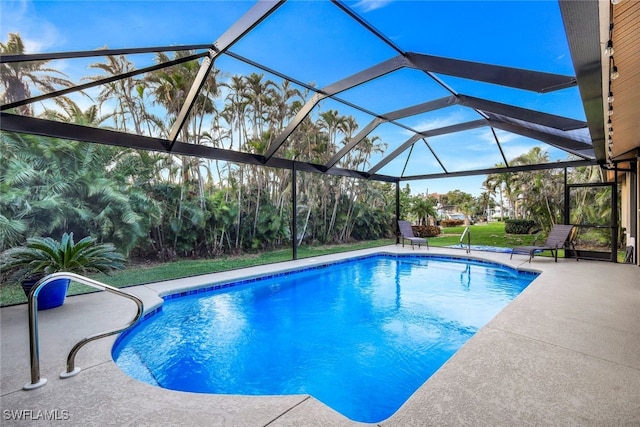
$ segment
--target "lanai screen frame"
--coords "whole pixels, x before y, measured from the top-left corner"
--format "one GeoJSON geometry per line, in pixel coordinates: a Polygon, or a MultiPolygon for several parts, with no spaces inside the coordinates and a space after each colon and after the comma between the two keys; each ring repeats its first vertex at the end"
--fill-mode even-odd
{"type": "Polygon", "coordinates": [[[231,47],[280,7],[287,0],[264,0],[258,2],[212,44],[185,45],[2,56],[0,62],[4,63],[192,50],[204,50],[193,55],[0,106],[0,130],[23,133],[233,162],[287,169],[295,172],[300,171],[395,183],[397,193],[401,182],[500,173],[587,166],[602,163],[604,142],[601,92],[595,93],[595,79],[601,75],[589,67],[596,53],[581,34],[589,31],[584,22],[597,22],[597,4],[578,9],[571,1],[561,0],[560,4],[578,78],[574,77],[433,56],[403,50],[341,1],[331,0],[344,13],[395,51],[399,55],[321,88],[317,88],[232,52],[231,47]],[[301,86],[314,94],[282,132],[273,139],[263,155],[179,142],[178,136],[216,59],[226,55],[301,86]],[[14,108],[190,61],[202,59],[200,68],[167,139],[132,134],[53,121],[9,113],[14,108]],[[447,171],[428,141],[430,137],[453,133],[488,126],[495,137],[495,129],[500,129],[543,142],[575,156],[577,160],[515,166],[509,164],[497,136],[495,140],[505,166],[461,171],[447,171]],[[375,117],[325,163],[320,164],[276,157],[276,153],[302,121],[322,99],[330,99],[375,117]],[[544,93],[578,85],[578,80],[587,82],[589,86],[579,85],[588,122],[568,118],[478,98],[459,93],[442,81],[435,73],[544,93]],[[445,89],[451,95],[385,113],[373,112],[340,98],[339,93],[403,68],[419,70],[445,89]],[[340,168],[335,164],[379,125],[389,122],[414,134],[367,171],[340,168]],[[442,168],[442,172],[407,176],[391,176],[377,172],[402,153],[412,149],[415,143],[425,143],[442,168]],[[419,132],[399,122],[402,118],[447,107],[457,105],[472,109],[480,115],[481,119],[419,132]],[[575,130],[584,130],[583,135],[575,136],[575,130]]]}

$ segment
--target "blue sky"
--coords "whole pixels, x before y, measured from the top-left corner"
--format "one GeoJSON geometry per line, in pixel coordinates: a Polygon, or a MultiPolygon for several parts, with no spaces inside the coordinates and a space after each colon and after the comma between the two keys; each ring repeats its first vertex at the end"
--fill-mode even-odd
{"type": "MultiPolygon", "coordinates": [[[[405,51],[569,75],[574,74],[557,1],[372,1],[360,0],[345,2],[405,51]]],[[[212,43],[252,6],[254,2],[234,1],[24,1],[0,0],[1,37],[4,42],[9,32],[20,32],[29,53],[153,46],[212,43]]],[[[397,55],[394,51],[355,23],[329,1],[290,1],[233,47],[232,51],[305,82],[322,87],[397,55]]],[[[381,114],[448,95],[442,87],[419,71],[405,69],[339,94],[340,98],[361,105],[374,113],[381,114]]],[[[584,116],[577,87],[543,95],[449,76],[437,76],[459,93],[583,120],[584,116]]],[[[449,172],[474,167],[491,167],[502,160],[488,127],[476,130],[428,139],[449,172]]],[[[474,111],[460,107],[449,108],[400,120],[404,125],[423,130],[480,118],[474,111]]],[[[409,162],[402,155],[379,172],[397,175],[406,166],[406,174],[443,172],[425,145],[416,146],[409,162]]],[[[453,179],[410,182],[414,193],[444,192],[458,188],[478,196],[484,176],[453,179]]],[[[497,131],[507,158],[514,157],[541,143],[509,133],[497,131]]],[[[391,151],[410,137],[412,133],[388,123],[375,130],[391,151]]],[[[313,114],[332,108],[355,117],[360,127],[364,127],[373,117],[333,101],[325,101],[313,114]]],[[[55,64],[76,80],[97,73],[86,68],[89,62],[76,60],[55,64]]],[[[225,58],[216,63],[226,74],[259,71],[225,58]]],[[[565,160],[565,153],[544,145],[552,160],[565,160]]],[[[135,63],[140,67],[151,64],[152,57],[147,55],[135,63]]],[[[371,158],[373,165],[383,157],[371,158]]]]}

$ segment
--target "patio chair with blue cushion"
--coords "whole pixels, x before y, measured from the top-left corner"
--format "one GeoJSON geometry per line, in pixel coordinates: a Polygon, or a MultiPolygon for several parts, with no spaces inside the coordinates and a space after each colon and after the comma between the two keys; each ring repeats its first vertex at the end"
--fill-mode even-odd
{"type": "MultiPolygon", "coordinates": [[[[532,246],[521,246],[512,248],[511,257],[512,259],[513,254],[529,254],[529,263],[535,255],[543,251],[551,251],[556,263],[557,261],[558,250],[565,247],[569,243],[573,248],[574,253],[577,253],[573,244],[573,238],[572,231],[574,227],[573,225],[565,225],[555,224],[552,228],[545,242],[541,245],[535,245],[535,239],[532,246]]],[[[575,260],[578,260],[577,255],[575,260]]]]}
{"type": "Polygon", "coordinates": [[[398,225],[402,241],[402,245],[404,248],[404,241],[406,240],[410,241],[413,249],[414,249],[414,244],[418,244],[420,249],[421,244],[426,244],[428,250],[429,247],[427,238],[416,237],[409,221],[398,221],[398,225]]]}

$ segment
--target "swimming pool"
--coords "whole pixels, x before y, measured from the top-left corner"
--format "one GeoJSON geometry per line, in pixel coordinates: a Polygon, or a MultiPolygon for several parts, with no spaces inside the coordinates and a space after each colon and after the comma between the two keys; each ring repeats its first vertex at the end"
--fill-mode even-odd
{"type": "Polygon", "coordinates": [[[239,282],[216,290],[175,298],[167,298],[161,310],[118,339],[113,351],[114,360],[123,371],[139,380],[169,389],[206,393],[260,395],[309,394],[351,419],[366,422],[379,422],[389,417],[480,328],[524,289],[537,275],[495,264],[449,257],[381,254],[313,268],[239,282]]]}

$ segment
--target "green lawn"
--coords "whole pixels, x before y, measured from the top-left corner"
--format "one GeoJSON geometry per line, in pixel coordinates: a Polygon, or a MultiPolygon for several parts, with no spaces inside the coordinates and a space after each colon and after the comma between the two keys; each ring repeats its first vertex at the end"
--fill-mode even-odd
{"type": "MultiPolygon", "coordinates": [[[[511,235],[505,234],[504,227],[504,222],[492,222],[490,223],[484,223],[470,226],[471,240],[472,245],[494,246],[499,247],[506,247],[510,248],[514,246],[530,245],[535,237],[534,235],[511,235]]],[[[429,245],[441,247],[459,244],[461,235],[466,226],[459,226],[457,227],[443,228],[443,234],[437,237],[429,239],[429,245]]],[[[463,242],[467,243],[466,236],[463,242]]]]}
{"type": "MultiPolygon", "coordinates": [[[[160,264],[155,263],[130,265],[126,270],[116,272],[109,276],[100,274],[90,276],[96,280],[119,288],[153,282],[241,268],[292,260],[292,249],[284,249],[232,257],[226,256],[213,259],[191,260],[181,260],[160,264]]],[[[325,246],[303,246],[298,249],[298,258],[305,258],[322,255],[388,245],[396,242],[391,239],[383,239],[374,241],[367,241],[348,244],[325,246]]],[[[26,298],[19,284],[1,284],[0,289],[0,306],[12,305],[26,302],[26,298]]],[[[92,292],[92,288],[72,282],[68,294],[71,295],[92,292]]]]}
{"type": "MultiPolygon", "coordinates": [[[[126,270],[117,272],[110,276],[102,275],[93,275],[94,279],[113,286],[122,287],[222,271],[292,260],[291,248],[233,257],[226,256],[213,259],[191,260],[180,260],[161,264],[155,263],[130,265],[126,270]]],[[[500,222],[474,225],[470,227],[472,245],[481,245],[507,247],[530,244],[535,236],[523,235],[505,235],[504,230],[504,223],[500,222]]],[[[298,257],[303,258],[394,244],[396,240],[388,239],[327,246],[303,246],[298,249],[298,257]]],[[[0,289],[0,306],[17,304],[26,302],[26,298],[20,286],[16,284],[1,284],[0,289]]],[[[430,246],[441,247],[458,244],[465,226],[444,228],[443,235],[429,239],[430,246]]],[[[72,282],[68,295],[92,292],[92,288],[72,282]]]]}

